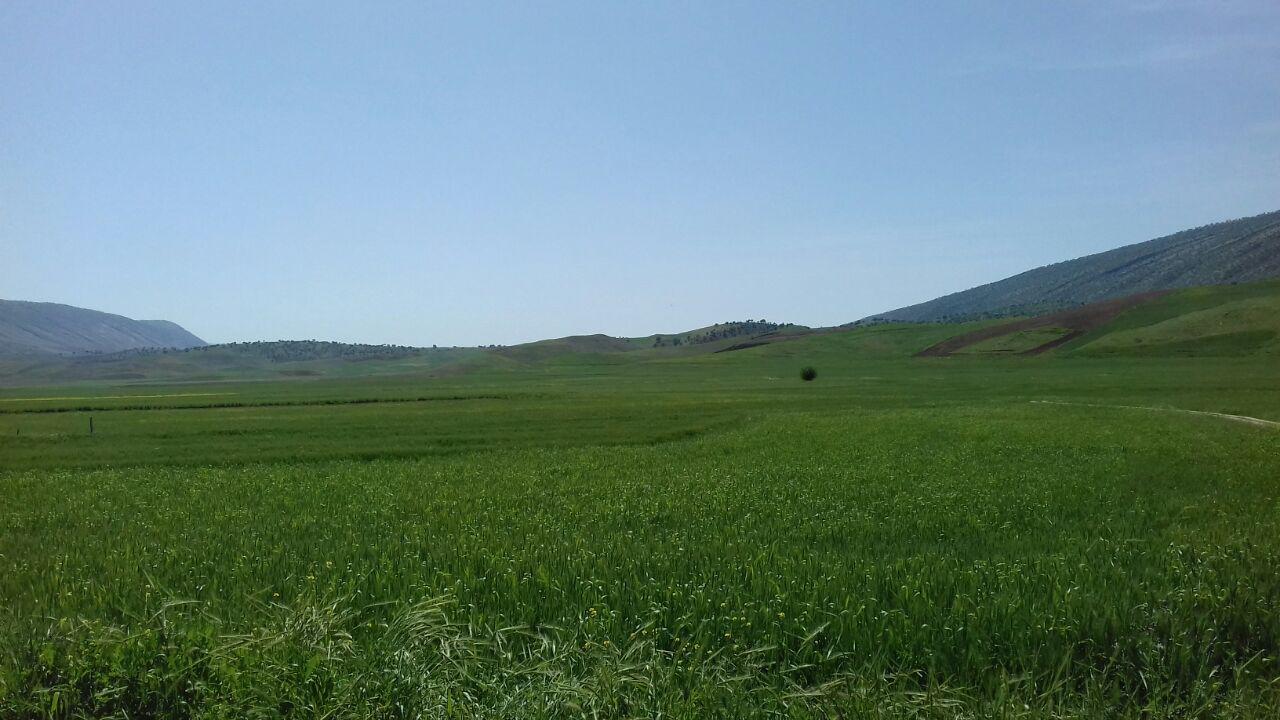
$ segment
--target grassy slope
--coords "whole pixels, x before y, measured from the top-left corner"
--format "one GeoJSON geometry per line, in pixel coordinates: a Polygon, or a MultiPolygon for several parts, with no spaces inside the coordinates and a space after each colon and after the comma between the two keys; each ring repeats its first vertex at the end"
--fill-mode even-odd
{"type": "MultiPolygon", "coordinates": [[[[1111,320],[1053,349],[1058,355],[1157,357],[1211,356],[1230,357],[1280,353],[1280,280],[1234,286],[1208,286],[1180,290],[1130,308],[1111,320]]],[[[1006,333],[964,346],[955,352],[970,355],[1004,355],[1030,351],[1065,334],[1067,330],[1057,327],[1020,329],[1028,319],[1015,319],[993,323],[986,326],[1006,333]]],[[[943,326],[957,328],[951,337],[964,336],[961,326],[943,326]]],[[[1043,322],[1061,317],[1051,314],[1043,322]]]]}
{"type": "Polygon", "coordinates": [[[1128,311],[1109,324],[1064,346],[1061,351],[1093,356],[1114,355],[1165,356],[1274,354],[1277,349],[1276,339],[1280,324],[1280,280],[1236,286],[1211,286],[1182,290],[1128,311]]]}
{"type": "MultiPolygon", "coordinates": [[[[216,345],[184,351],[143,351],[79,357],[0,357],[0,387],[33,387],[69,384],[268,381],[284,379],[342,378],[419,373],[438,375],[470,372],[479,369],[514,369],[547,363],[590,362],[613,364],[660,357],[678,357],[715,352],[754,338],[752,328],[769,327],[762,324],[729,323],[709,326],[677,334],[628,338],[594,334],[545,340],[512,346],[481,348],[408,348],[297,341],[216,345]],[[707,341],[702,338],[710,332],[740,331],[744,334],[707,341]],[[684,338],[680,347],[670,344],[674,337],[684,338]],[[663,338],[664,345],[655,347],[657,338],[663,338]]],[[[805,334],[809,328],[787,324],[768,334],[775,339],[805,334]]]]}
{"type": "Polygon", "coordinates": [[[966,354],[1016,354],[1031,351],[1048,343],[1059,339],[1071,332],[1068,328],[1050,327],[1020,331],[985,340],[963,348],[958,352],[966,354]]]}

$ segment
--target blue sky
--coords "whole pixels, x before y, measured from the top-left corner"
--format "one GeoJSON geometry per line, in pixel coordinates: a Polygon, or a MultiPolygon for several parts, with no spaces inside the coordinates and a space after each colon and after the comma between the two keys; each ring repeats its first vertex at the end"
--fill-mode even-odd
{"type": "Polygon", "coordinates": [[[1253,2],[516,3],[265,3],[27,3],[0,3],[0,297],[63,302],[143,318],[173,319],[210,341],[299,338],[414,344],[508,343],[578,333],[642,335],[749,317],[816,325],[838,324],[1057,261],[1211,222],[1280,208],[1280,3],[1253,2]]]}

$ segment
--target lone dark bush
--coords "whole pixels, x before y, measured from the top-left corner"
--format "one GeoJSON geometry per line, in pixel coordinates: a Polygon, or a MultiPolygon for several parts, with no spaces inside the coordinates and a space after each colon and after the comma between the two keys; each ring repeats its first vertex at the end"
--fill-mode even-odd
{"type": "Polygon", "coordinates": [[[800,374],[802,380],[807,382],[814,380],[817,376],[816,369],[811,366],[807,366],[801,369],[800,374]]]}

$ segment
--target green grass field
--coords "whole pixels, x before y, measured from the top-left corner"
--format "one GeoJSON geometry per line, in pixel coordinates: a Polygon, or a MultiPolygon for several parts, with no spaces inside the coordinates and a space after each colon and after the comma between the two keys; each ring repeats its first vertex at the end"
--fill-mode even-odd
{"type": "Polygon", "coordinates": [[[1031,351],[1047,343],[1057,340],[1069,334],[1070,329],[1056,328],[1042,328],[1011,333],[979,342],[964,348],[958,352],[966,354],[1017,354],[1031,351]]]}
{"type": "Polygon", "coordinates": [[[486,360],[458,373],[417,372],[265,382],[84,384],[0,390],[0,717],[396,718],[705,717],[1276,717],[1280,704],[1280,430],[1160,409],[1201,410],[1280,420],[1280,368],[1268,353],[1178,355],[1067,352],[1035,357],[910,357],[958,328],[942,326],[877,326],[718,354],[567,352],[524,363],[486,360]],[[815,383],[799,381],[803,364],[819,369],[815,383]]]}

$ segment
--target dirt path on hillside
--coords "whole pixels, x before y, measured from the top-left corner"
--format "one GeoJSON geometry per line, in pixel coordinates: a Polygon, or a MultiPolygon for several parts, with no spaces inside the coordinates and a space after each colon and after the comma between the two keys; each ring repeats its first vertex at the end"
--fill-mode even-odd
{"type": "Polygon", "coordinates": [[[1021,355],[1034,355],[1043,353],[1067,343],[1109,322],[1127,310],[1169,294],[1169,290],[1148,292],[1090,304],[1085,306],[986,327],[944,340],[917,353],[917,357],[946,357],[977,343],[1017,332],[1048,328],[1061,328],[1069,331],[1062,336],[1036,347],[1015,353],[1021,355]]]}
{"type": "Polygon", "coordinates": [[[1031,403],[1116,409],[1126,409],[1208,416],[1246,424],[1258,427],[1280,429],[1280,422],[1268,420],[1247,416],[1204,411],[1198,411],[1175,408],[1159,407],[1115,405],[1042,400],[1033,400],[1031,403]]]}

